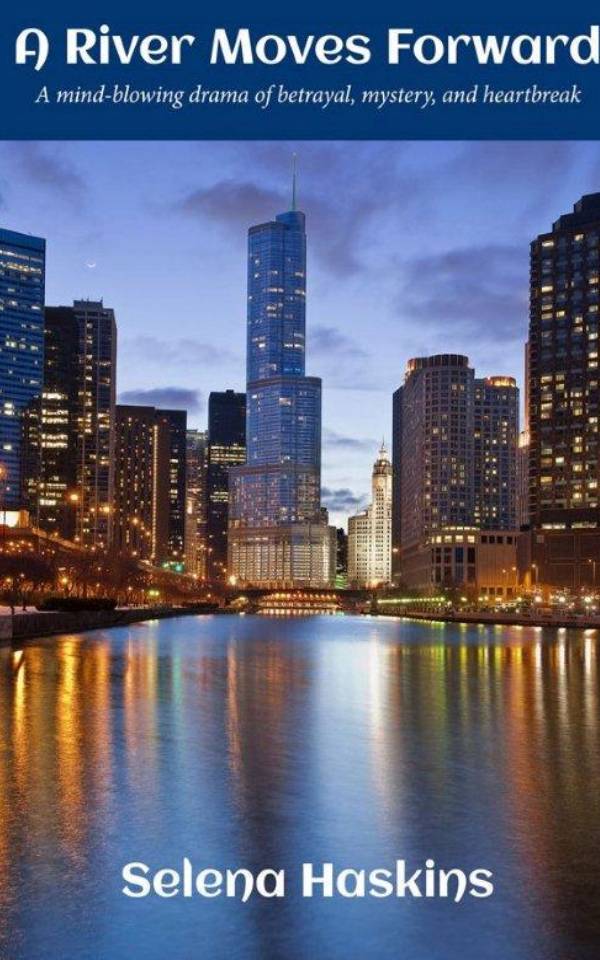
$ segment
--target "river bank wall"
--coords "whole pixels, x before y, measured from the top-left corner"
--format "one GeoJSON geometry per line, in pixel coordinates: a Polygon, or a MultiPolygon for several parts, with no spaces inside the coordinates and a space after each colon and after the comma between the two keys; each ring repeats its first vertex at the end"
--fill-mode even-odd
{"type": "Polygon", "coordinates": [[[177,607],[140,607],[138,608],[120,608],[110,611],[51,611],[17,612],[13,615],[0,616],[0,644],[10,645],[23,641],[64,633],[76,633],[125,625],[148,620],[198,614],[196,610],[177,607]]]}

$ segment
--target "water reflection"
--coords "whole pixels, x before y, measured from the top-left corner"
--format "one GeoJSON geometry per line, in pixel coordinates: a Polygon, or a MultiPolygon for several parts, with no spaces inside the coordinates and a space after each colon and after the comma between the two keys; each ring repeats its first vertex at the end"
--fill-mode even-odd
{"type": "Polygon", "coordinates": [[[596,956],[600,933],[600,774],[597,633],[413,623],[384,618],[281,620],[217,617],[167,621],[102,633],[63,637],[14,651],[0,650],[0,875],[0,955],[19,960],[194,956],[194,938],[201,935],[214,957],[327,957],[498,958],[513,960],[583,960],[596,956]],[[389,866],[399,856],[420,864],[430,855],[443,866],[489,866],[497,877],[497,892],[490,901],[454,906],[439,902],[299,900],[296,879],[303,859],[359,867],[389,866]],[[285,901],[133,903],[120,895],[120,866],[139,858],[155,867],[175,865],[187,854],[200,866],[286,867],[291,884],[285,901]]]}

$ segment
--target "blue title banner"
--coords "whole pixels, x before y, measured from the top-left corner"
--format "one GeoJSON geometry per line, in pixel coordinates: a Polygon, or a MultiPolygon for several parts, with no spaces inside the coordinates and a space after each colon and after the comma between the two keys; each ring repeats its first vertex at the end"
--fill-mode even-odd
{"type": "Polygon", "coordinates": [[[563,139],[594,139],[600,101],[600,10],[589,3],[536,13],[515,3],[496,8],[464,3],[437,7],[414,2],[360,7],[351,14],[329,7],[327,13],[312,3],[218,7],[177,2],[155,10],[114,4],[12,7],[1,14],[0,78],[4,139],[563,139]]]}

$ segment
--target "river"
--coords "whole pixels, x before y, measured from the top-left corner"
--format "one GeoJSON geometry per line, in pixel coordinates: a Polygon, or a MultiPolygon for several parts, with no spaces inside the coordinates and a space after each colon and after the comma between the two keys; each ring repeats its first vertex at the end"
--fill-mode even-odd
{"type": "Polygon", "coordinates": [[[592,960],[600,955],[600,721],[598,676],[600,632],[428,623],[365,617],[281,618],[197,616],[40,640],[18,651],[0,650],[0,957],[4,960],[339,960],[592,960]],[[301,896],[301,864],[332,862],[336,870],[392,868],[400,858],[415,871],[429,858],[442,868],[487,869],[493,873],[494,893],[488,898],[386,897],[301,896]],[[129,862],[179,869],[185,856],[197,871],[205,867],[285,870],[285,898],[238,900],[218,897],[131,898],[123,895],[122,867],[129,862]]]}

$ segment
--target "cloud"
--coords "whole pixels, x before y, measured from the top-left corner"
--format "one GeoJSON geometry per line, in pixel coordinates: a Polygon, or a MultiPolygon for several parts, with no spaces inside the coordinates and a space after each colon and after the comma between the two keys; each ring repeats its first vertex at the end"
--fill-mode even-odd
{"type": "MultiPolygon", "coordinates": [[[[375,212],[389,208],[390,197],[403,195],[405,207],[412,193],[406,176],[399,176],[395,164],[398,149],[392,158],[380,144],[354,144],[351,151],[346,144],[303,144],[299,149],[299,208],[306,212],[309,243],[314,247],[320,268],[340,278],[347,278],[363,273],[367,268],[364,237],[375,212]],[[369,170],[366,176],[360,172],[369,170]]],[[[233,167],[232,174],[209,185],[192,190],[175,202],[175,207],[179,212],[215,222],[238,233],[252,224],[268,221],[281,211],[289,209],[291,200],[291,157],[296,148],[289,144],[240,144],[235,144],[235,154],[224,150],[221,159],[223,164],[233,167]],[[266,187],[264,183],[273,184],[276,176],[278,187],[266,187]],[[248,168],[253,170],[252,180],[248,178],[248,168]]]]}
{"type": "Polygon", "coordinates": [[[120,394],[119,402],[125,404],[145,405],[168,409],[184,409],[190,412],[198,412],[203,409],[204,401],[200,391],[176,387],[161,387],[142,390],[129,390],[120,394]]]}
{"type": "Polygon", "coordinates": [[[16,153],[20,172],[30,181],[41,187],[60,193],[65,197],[73,201],[80,201],[86,189],[86,185],[80,174],[70,163],[54,153],[47,147],[35,142],[25,142],[15,145],[16,153]]]}
{"type": "Polygon", "coordinates": [[[439,329],[447,338],[449,322],[453,327],[452,334],[475,335],[481,338],[522,337],[527,321],[527,261],[521,246],[487,244],[481,246],[450,250],[414,259],[405,265],[404,280],[396,303],[408,319],[439,329]]]}
{"type": "Polygon", "coordinates": [[[316,353],[321,353],[330,356],[334,354],[349,357],[366,357],[366,352],[355,340],[332,326],[317,325],[309,329],[309,348],[316,353]]]}
{"type": "Polygon", "coordinates": [[[377,391],[382,389],[381,381],[369,366],[369,354],[356,339],[332,326],[318,324],[308,328],[308,349],[311,373],[322,377],[324,383],[328,389],[359,391],[377,391]]]}
{"type": "Polygon", "coordinates": [[[374,440],[343,435],[327,428],[324,432],[323,441],[326,446],[330,448],[361,451],[375,450],[376,444],[374,440]]]}
{"type": "Polygon", "coordinates": [[[253,223],[267,220],[282,207],[283,197],[275,191],[262,187],[252,181],[237,181],[232,179],[218,181],[210,186],[192,191],[179,202],[179,209],[186,214],[208,218],[239,230],[244,230],[253,223]]]}
{"type": "Polygon", "coordinates": [[[124,341],[123,346],[132,358],[162,365],[167,364],[191,363],[199,365],[203,364],[211,366],[230,363],[242,363],[240,357],[233,351],[227,348],[190,338],[183,338],[167,341],[153,336],[141,335],[124,341]]]}
{"type": "Polygon", "coordinates": [[[367,497],[355,494],[350,488],[335,488],[323,487],[321,491],[322,504],[332,513],[351,514],[356,512],[366,504],[367,497]]]}

